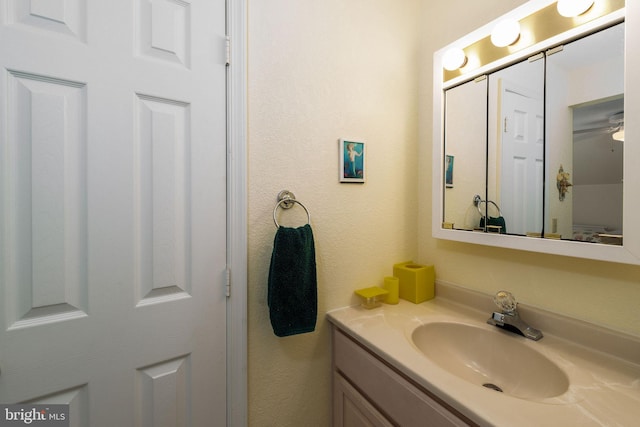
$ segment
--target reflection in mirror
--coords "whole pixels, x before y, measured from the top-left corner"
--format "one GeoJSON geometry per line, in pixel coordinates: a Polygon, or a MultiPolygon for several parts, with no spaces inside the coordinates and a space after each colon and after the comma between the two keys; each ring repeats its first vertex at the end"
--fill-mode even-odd
{"type": "Polygon", "coordinates": [[[500,207],[501,215],[508,234],[527,235],[541,235],[543,222],[544,150],[544,54],[536,56],[490,74],[488,86],[489,100],[488,129],[488,177],[487,198],[500,207]]]}
{"type": "MultiPolygon", "coordinates": [[[[532,0],[503,16],[519,20],[521,27],[521,38],[510,48],[498,48],[491,43],[490,34],[497,20],[482,27],[434,53],[432,212],[432,233],[435,238],[482,245],[622,263],[640,265],[640,228],[633,219],[640,210],[640,168],[634,167],[640,157],[639,144],[627,143],[640,133],[634,119],[640,111],[640,61],[635,53],[640,52],[640,1],[599,0],[584,14],[574,18],[559,16],[555,0],[532,0]],[[464,114],[470,119],[469,126],[481,126],[472,110],[489,113],[489,97],[497,91],[498,70],[540,53],[545,56],[544,63],[544,139],[542,225],[518,227],[516,214],[508,212],[506,195],[502,192],[504,183],[517,181],[505,179],[502,139],[497,137],[500,127],[498,115],[486,120],[484,152],[473,152],[480,159],[474,164],[495,163],[480,179],[486,189],[464,190],[466,194],[456,195],[465,173],[456,156],[459,140],[453,141],[450,127],[453,117],[448,89],[455,88],[480,75],[486,76],[486,108],[468,96],[467,101],[479,106],[457,116],[466,125],[464,114]],[[481,199],[496,201],[504,215],[506,234],[463,232],[458,229],[476,229],[480,214],[473,202],[477,193],[481,199]],[[450,48],[463,49],[467,63],[455,71],[443,70],[443,59],[450,48]],[[589,141],[599,132],[611,135],[597,147],[605,152],[587,154],[587,147],[597,143],[589,141]],[[455,154],[450,184],[445,186],[445,158],[455,154]],[[616,41],[597,41],[613,27],[616,41]],[[592,116],[593,110],[606,109],[599,120],[592,116]],[[605,166],[609,158],[616,158],[614,166],[605,166]],[[625,182],[621,183],[621,171],[625,182]]],[[[489,202],[480,203],[481,211],[494,205],[489,202]]],[[[501,98],[491,108],[504,109],[501,98]]],[[[540,209],[529,208],[523,210],[527,214],[540,209]]],[[[481,130],[470,136],[483,135],[481,130]]]]}
{"type": "Polygon", "coordinates": [[[560,234],[563,239],[622,245],[622,225],[624,110],[624,22],[571,43],[565,44],[561,51],[548,56],[547,61],[546,125],[547,133],[546,157],[547,161],[547,200],[545,220],[545,230],[560,234]],[[562,173],[567,179],[566,193],[562,194],[559,181],[562,173]]]}
{"type": "Polygon", "coordinates": [[[444,169],[445,173],[444,204],[444,228],[450,228],[472,230],[478,228],[480,223],[480,214],[477,207],[473,205],[473,198],[476,194],[484,196],[486,192],[486,143],[487,79],[477,79],[447,90],[445,94],[445,148],[444,169]]]}

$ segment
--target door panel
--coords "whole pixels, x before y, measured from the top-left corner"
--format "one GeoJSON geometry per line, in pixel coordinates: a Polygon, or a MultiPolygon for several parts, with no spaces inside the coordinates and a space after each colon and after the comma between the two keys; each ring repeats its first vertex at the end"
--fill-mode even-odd
{"type": "Polygon", "coordinates": [[[9,329],[74,317],[84,317],[87,311],[86,178],[85,164],[86,148],[86,130],[84,116],[86,108],[86,92],[84,84],[10,70],[6,73],[8,114],[6,120],[8,139],[7,151],[12,155],[6,165],[6,184],[12,197],[5,210],[8,222],[5,246],[12,262],[6,267],[6,315],[9,329]]]}
{"type": "Polygon", "coordinates": [[[191,286],[187,263],[190,247],[190,175],[190,149],[188,104],[168,101],[137,94],[136,107],[138,111],[137,134],[135,142],[135,175],[134,198],[136,202],[136,246],[137,284],[139,296],[138,305],[148,304],[161,298],[179,298],[188,296],[191,286]]]}
{"type": "Polygon", "coordinates": [[[503,215],[507,220],[507,229],[509,233],[525,235],[529,232],[542,232],[543,176],[544,153],[543,134],[543,118],[541,101],[534,96],[519,88],[511,87],[508,82],[503,82],[502,106],[504,117],[504,128],[502,134],[502,169],[500,207],[503,215]]]}
{"type": "Polygon", "coordinates": [[[100,2],[33,0],[0,0],[0,100],[0,161],[0,402],[69,403],[72,426],[153,426],[224,425],[226,421],[226,300],[224,283],[226,260],[226,127],[225,2],[220,0],[148,0],[100,2]]]}

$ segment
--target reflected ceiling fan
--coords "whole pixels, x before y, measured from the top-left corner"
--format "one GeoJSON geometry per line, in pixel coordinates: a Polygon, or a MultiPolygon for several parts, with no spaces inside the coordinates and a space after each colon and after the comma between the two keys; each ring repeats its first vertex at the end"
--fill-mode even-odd
{"type": "Polygon", "coordinates": [[[598,127],[575,130],[573,132],[574,136],[575,135],[611,134],[613,140],[620,141],[624,142],[624,112],[620,112],[614,114],[610,116],[608,121],[608,125],[598,127]]]}

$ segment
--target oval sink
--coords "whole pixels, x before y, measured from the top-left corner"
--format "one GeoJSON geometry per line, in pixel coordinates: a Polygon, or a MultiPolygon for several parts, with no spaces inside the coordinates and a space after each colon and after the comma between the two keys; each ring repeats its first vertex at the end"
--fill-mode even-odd
{"type": "Polygon", "coordinates": [[[450,373],[472,383],[516,397],[531,400],[555,397],[567,392],[569,385],[568,377],[559,367],[545,356],[526,345],[519,336],[497,330],[490,330],[462,323],[446,322],[435,322],[419,326],[412,333],[413,344],[427,357],[439,366],[450,373]]]}

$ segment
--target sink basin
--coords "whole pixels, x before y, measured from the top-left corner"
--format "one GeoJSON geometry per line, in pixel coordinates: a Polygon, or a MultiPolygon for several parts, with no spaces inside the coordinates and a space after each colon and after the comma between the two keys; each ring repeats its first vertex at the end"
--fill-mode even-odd
{"type": "Polygon", "coordinates": [[[567,375],[552,361],[525,343],[523,338],[504,331],[483,328],[463,323],[447,322],[435,322],[421,325],[414,330],[411,337],[413,344],[428,358],[440,367],[452,374],[469,382],[522,399],[537,400],[559,396],[568,391],[569,383],[567,375]]]}

